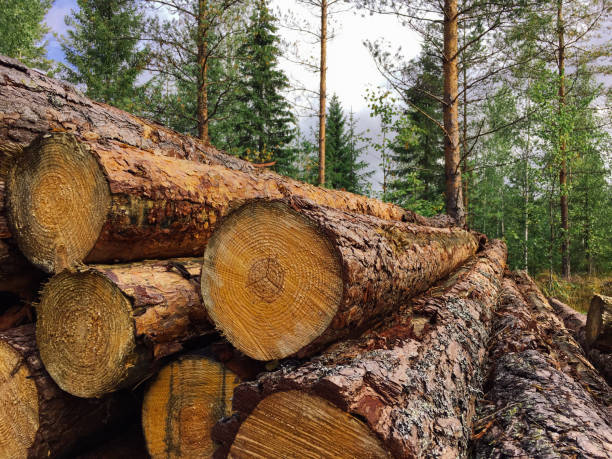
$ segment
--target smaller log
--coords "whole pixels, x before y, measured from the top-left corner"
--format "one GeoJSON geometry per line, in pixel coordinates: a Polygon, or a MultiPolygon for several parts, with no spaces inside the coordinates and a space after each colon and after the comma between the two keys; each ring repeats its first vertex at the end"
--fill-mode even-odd
{"type": "Polygon", "coordinates": [[[200,353],[185,355],[164,367],[158,374],[145,393],[142,411],[142,423],[148,451],[153,459],[166,459],[186,457],[211,457],[217,446],[211,438],[212,427],[220,418],[231,415],[231,401],[234,388],[241,380],[238,376],[215,358],[210,348],[200,353]]]}
{"type": "Polygon", "coordinates": [[[121,393],[101,399],[88,400],[75,397],[61,391],[45,371],[37,351],[33,325],[26,325],[0,334],[0,456],[8,458],[31,458],[58,457],[69,453],[80,444],[103,430],[120,426],[122,422],[134,417],[137,407],[136,401],[129,393],[121,393]]]}
{"type": "Polygon", "coordinates": [[[504,279],[500,303],[493,326],[493,337],[489,346],[490,371],[485,386],[487,390],[479,405],[473,436],[473,458],[537,457],[572,457],[607,458],[612,456],[612,426],[608,406],[599,399],[606,385],[580,354],[580,348],[556,316],[537,287],[524,272],[504,279]],[[592,373],[592,385],[584,383],[588,372],[592,373]],[[577,361],[585,361],[583,371],[577,371],[577,361]]]}
{"type": "Polygon", "coordinates": [[[277,371],[260,375],[255,381],[242,383],[234,390],[233,407],[236,413],[216,425],[212,437],[223,445],[214,455],[221,458],[228,452],[231,457],[446,457],[466,457],[475,401],[480,390],[482,365],[485,357],[490,325],[506,261],[506,248],[500,241],[493,241],[476,257],[423,294],[406,302],[402,307],[381,319],[378,324],[358,338],[339,342],[307,362],[283,361],[277,371]]]}
{"type": "Polygon", "coordinates": [[[586,330],[586,342],[589,347],[599,349],[605,352],[612,352],[612,297],[595,294],[592,299],[587,317],[586,330]]]}
{"type": "Polygon", "coordinates": [[[554,298],[549,298],[549,302],[555,311],[572,335],[581,346],[589,360],[601,374],[609,385],[612,386],[612,354],[606,353],[594,348],[589,348],[586,341],[586,315],[577,311],[565,304],[554,298]]]}
{"type": "Polygon", "coordinates": [[[44,287],[38,309],[37,336],[41,357],[50,375],[63,390],[81,397],[97,397],[124,387],[132,386],[152,374],[163,357],[180,351],[187,340],[214,334],[199,294],[199,281],[201,259],[176,259],[163,261],[153,261],[123,265],[94,265],[71,271],[65,271],[53,277],[44,287]]]}
{"type": "Polygon", "coordinates": [[[204,253],[202,284],[202,296],[210,317],[233,345],[250,357],[260,360],[280,359],[292,355],[302,357],[314,354],[331,342],[362,331],[372,317],[391,311],[398,303],[427,289],[439,279],[449,274],[474,254],[479,246],[479,237],[460,228],[432,228],[340,211],[297,198],[292,200],[274,201],[255,200],[244,205],[227,217],[213,234],[204,253]]]}

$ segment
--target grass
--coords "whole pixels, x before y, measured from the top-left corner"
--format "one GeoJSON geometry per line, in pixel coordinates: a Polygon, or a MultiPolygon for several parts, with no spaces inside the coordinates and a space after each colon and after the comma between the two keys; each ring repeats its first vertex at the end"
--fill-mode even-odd
{"type": "Polygon", "coordinates": [[[572,275],[569,280],[564,279],[555,274],[551,277],[548,271],[538,274],[535,278],[536,282],[544,294],[548,297],[554,297],[570,306],[576,310],[587,314],[591,299],[594,293],[598,293],[612,297],[612,275],[572,275]]]}

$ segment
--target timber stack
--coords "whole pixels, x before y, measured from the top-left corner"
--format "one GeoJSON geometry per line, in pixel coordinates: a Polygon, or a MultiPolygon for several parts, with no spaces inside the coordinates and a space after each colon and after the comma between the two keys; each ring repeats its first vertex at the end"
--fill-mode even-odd
{"type": "Polygon", "coordinates": [[[375,199],[301,183],[225,154],[197,140],[87,98],[74,88],[0,56],[0,388],[0,458],[43,457],[239,457],[477,457],[574,455],[584,457],[612,457],[612,392],[604,379],[612,343],[612,299],[598,295],[583,325],[552,300],[546,300],[526,274],[507,271],[505,244],[455,226],[447,216],[428,218],[375,199]]]}

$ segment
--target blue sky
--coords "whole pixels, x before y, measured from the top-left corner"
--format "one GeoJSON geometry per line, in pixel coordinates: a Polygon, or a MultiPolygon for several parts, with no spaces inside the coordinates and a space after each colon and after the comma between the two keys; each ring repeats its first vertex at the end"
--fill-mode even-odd
{"type": "Polygon", "coordinates": [[[54,34],[65,34],[66,28],[64,21],[64,17],[69,14],[71,9],[76,8],[76,0],[55,0],[54,4],[47,14],[46,17],[46,24],[50,27],[51,31],[46,38],[48,42],[47,53],[48,58],[59,61],[64,61],[64,56],[59,43],[54,34]]]}

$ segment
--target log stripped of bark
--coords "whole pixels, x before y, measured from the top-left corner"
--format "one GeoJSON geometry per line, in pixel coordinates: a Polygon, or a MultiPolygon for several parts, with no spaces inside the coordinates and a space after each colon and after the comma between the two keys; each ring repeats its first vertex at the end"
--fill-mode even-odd
{"type": "Polygon", "coordinates": [[[61,391],[45,371],[37,353],[33,325],[27,325],[0,334],[0,456],[8,458],[31,458],[57,457],[68,453],[86,438],[120,423],[130,417],[136,409],[136,403],[129,394],[120,393],[103,399],[87,400],[74,397],[61,391]]]}
{"type": "Polygon", "coordinates": [[[612,297],[595,294],[592,299],[587,317],[586,329],[586,342],[589,348],[595,348],[607,352],[612,352],[612,297]]]}
{"type": "Polygon", "coordinates": [[[333,207],[354,209],[390,217],[392,213],[386,211],[387,204],[354,195],[346,196],[333,191],[294,182],[276,175],[235,171],[222,166],[200,164],[185,160],[161,156],[127,146],[102,147],[93,142],[81,142],[69,134],[54,133],[43,136],[34,142],[15,160],[8,177],[8,208],[9,222],[22,252],[36,265],[48,272],[56,272],[80,262],[94,263],[188,256],[200,256],[217,221],[234,207],[254,198],[278,199],[288,196],[301,196],[333,207]]]}
{"type": "Polygon", "coordinates": [[[516,277],[519,286],[510,278],[504,278],[502,296],[494,326],[495,333],[490,346],[489,358],[491,365],[488,387],[474,430],[474,456],[478,458],[535,457],[573,457],[608,458],[612,456],[612,432],[609,412],[592,395],[590,386],[584,386],[585,372],[574,372],[574,362],[581,359],[579,348],[530,279],[523,273],[516,277]]]}
{"type": "Polygon", "coordinates": [[[442,229],[387,221],[319,206],[308,201],[294,199],[290,201],[265,202],[260,200],[246,204],[228,217],[213,234],[203,257],[202,295],[210,317],[233,345],[250,357],[260,360],[273,360],[296,354],[300,357],[314,353],[328,343],[343,337],[366,325],[369,319],[392,309],[402,300],[425,290],[436,281],[450,273],[476,252],[479,242],[477,237],[460,228],[442,229]]]}
{"type": "Polygon", "coordinates": [[[143,405],[142,420],[148,450],[153,459],[162,458],[174,458],[211,457],[216,447],[210,436],[212,428],[220,419],[231,414],[231,399],[234,388],[240,381],[237,375],[226,368],[224,364],[216,361],[210,353],[186,355],[164,367],[158,374],[146,392],[143,405]]]}
{"type": "Polygon", "coordinates": [[[590,361],[605,379],[608,385],[612,386],[612,354],[606,353],[594,348],[589,349],[586,340],[585,327],[586,329],[586,315],[579,312],[567,305],[554,298],[550,298],[549,301],[555,312],[563,322],[565,326],[580,345],[590,361]]]}
{"type": "MultiPolygon", "coordinates": [[[[240,445],[240,453],[256,455],[274,447],[273,441],[263,446],[252,440],[266,435],[287,436],[307,422],[305,429],[314,423],[314,432],[295,457],[307,454],[315,444],[322,452],[336,446],[337,438],[347,438],[353,430],[348,420],[342,422],[334,415],[333,431],[317,422],[317,414],[320,410],[312,395],[324,399],[343,412],[362,420],[387,452],[396,457],[464,457],[466,452],[475,400],[480,390],[481,376],[480,371],[486,352],[489,325],[505,265],[506,249],[502,242],[493,241],[483,252],[425,293],[409,301],[359,338],[334,344],[321,355],[301,365],[286,360],[278,371],[263,374],[256,381],[240,384],[234,392],[233,408],[238,413],[216,425],[213,437],[223,445],[219,455],[240,445]],[[296,390],[300,395],[291,396],[263,405],[272,395],[296,390]],[[260,414],[270,404],[281,408],[268,414],[260,414]],[[307,412],[314,420],[302,419],[301,412],[307,412]]],[[[340,449],[351,447],[344,442],[336,447],[340,449]]],[[[284,450],[270,455],[282,457],[284,450]]]]}
{"type": "Polygon", "coordinates": [[[184,341],[214,332],[199,295],[199,277],[202,259],[178,259],[118,265],[94,265],[74,271],[65,271],[53,277],[44,287],[38,309],[37,336],[41,357],[50,375],[63,390],[81,397],[96,397],[136,383],[149,375],[162,357],[181,350],[184,341]]]}

